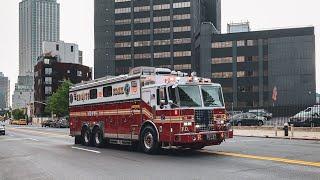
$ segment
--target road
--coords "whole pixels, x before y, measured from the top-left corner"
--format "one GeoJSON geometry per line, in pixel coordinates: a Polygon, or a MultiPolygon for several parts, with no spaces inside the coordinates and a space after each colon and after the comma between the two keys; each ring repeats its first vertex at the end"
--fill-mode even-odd
{"type": "Polygon", "coordinates": [[[247,138],[239,137],[226,141],[223,145],[219,146],[208,147],[201,151],[175,150],[164,150],[158,155],[148,155],[134,151],[127,147],[117,146],[102,148],[85,147],[73,144],[73,138],[69,137],[67,129],[59,129],[28,127],[7,127],[7,136],[0,136],[0,179],[10,180],[33,179],[115,179],[119,180],[126,179],[159,179],[163,180],[172,179],[189,179],[193,180],[212,179],[307,179],[320,180],[320,142],[312,141],[302,141],[258,138],[247,138]]]}

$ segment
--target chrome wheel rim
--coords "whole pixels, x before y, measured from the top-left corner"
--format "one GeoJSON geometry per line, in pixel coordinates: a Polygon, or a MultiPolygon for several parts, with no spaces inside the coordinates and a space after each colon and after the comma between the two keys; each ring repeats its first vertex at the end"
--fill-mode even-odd
{"type": "Polygon", "coordinates": [[[96,144],[100,144],[100,137],[99,132],[96,132],[95,134],[95,138],[96,144]]]}
{"type": "Polygon", "coordinates": [[[153,144],[153,137],[151,133],[149,132],[145,135],[144,140],[144,144],[145,146],[148,150],[152,148],[153,144]]]}
{"type": "Polygon", "coordinates": [[[86,132],[84,138],[85,142],[88,143],[89,141],[89,134],[90,133],[86,132]]]}

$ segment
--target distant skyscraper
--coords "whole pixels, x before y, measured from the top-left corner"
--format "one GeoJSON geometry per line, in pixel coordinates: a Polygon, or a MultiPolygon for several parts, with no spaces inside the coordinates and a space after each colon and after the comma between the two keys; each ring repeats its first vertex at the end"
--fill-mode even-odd
{"type": "Polygon", "coordinates": [[[10,82],[7,76],[6,78],[1,71],[0,73],[0,109],[2,109],[9,108],[10,104],[10,100],[9,96],[10,90],[10,82]]]}
{"type": "Polygon", "coordinates": [[[19,76],[33,76],[33,70],[34,66],[37,62],[37,57],[41,55],[42,51],[42,41],[58,41],[60,33],[60,6],[56,0],[24,0],[19,3],[19,62],[19,76]]]}
{"type": "Polygon", "coordinates": [[[42,53],[42,45],[43,41],[59,41],[60,37],[60,7],[59,3],[55,0],[22,0],[19,4],[19,72],[18,83],[16,83],[14,93],[12,97],[12,105],[14,109],[20,108],[24,108],[33,101],[33,85],[34,83],[33,78],[34,74],[33,73],[34,67],[37,63],[37,59],[42,53]]]}

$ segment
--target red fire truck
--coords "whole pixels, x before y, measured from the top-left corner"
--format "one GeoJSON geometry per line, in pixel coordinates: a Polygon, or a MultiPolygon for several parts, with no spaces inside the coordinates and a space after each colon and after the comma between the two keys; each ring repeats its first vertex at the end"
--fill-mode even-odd
{"type": "Polygon", "coordinates": [[[104,143],[128,145],[139,145],[144,152],[149,153],[156,153],[159,148],[164,147],[180,147],[185,148],[200,149],[206,146],[221,144],[225,139],[233,137],[233,132],[230,127],[230,124],[226,122],[226,115],[224,102],[221,85],[214,83],[209,79],[197,77],[194,72],[189,76],[185,73],[173,71],[165,68],[139,67],[131,70],[129,74],[108,78],[102,78],[74,85],[70,89],[69,99],[70,107],[70,133],[75,139],[76,144],[82,143],[83,145],[101,147],[104,143]]]}

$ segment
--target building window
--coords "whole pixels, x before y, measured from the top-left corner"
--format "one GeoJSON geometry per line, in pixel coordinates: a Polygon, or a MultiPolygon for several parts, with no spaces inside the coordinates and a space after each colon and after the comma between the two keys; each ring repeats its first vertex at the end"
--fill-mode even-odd
{"type": "Polygon", "coordinates": [[[74,52],[74,46],[71,46],[71,52],[74,52]]]}
{"type": "Polygon", "coordinates": [[[241,40],[237,41],[237,47],[241,47],[245,46],[245,40],[241,40]]]}
{"type": "Polygon", "coordinates": [[[233,57],[223,57],[221,58],[212,58],[212,64],[219,64],[232,63],[233,61],[233,57]]]}
{"type": "Polygon", "coordinates": [[[150,53],[146,53],[144,54],[134,54],[134,59],[150,59],[151,58],[151,54],[150,53]]]}
{"type": "Polygon", "coordinates": [[[52,77],[45,77],[45,84],[50,85],[52,84],[52,77]]]}
{"type": "Polygon", "coordinates": [[[150,11],[150,6],[141,6],[139,7],[134,7],[134,12],[141,12],[146,11],[150,11]]]}
{"type": "Polygon", "coordinates": [[[159,29],[154,29],[154,34],[159,34],[166,33],[170,33],[170,28],[157,28],[159,29]]]}
{"type": "Polygon", "coordinates": [[[172,42],[168,39],[164,40],[155,40],[154,43],[155,46],[162,45],[170,45],[171,43],[172,42]]]}
{"type": "Polygon", "coordinates": [[[51,75],[52,73],[52,68],[45,68],[45,75],[51,75]]]}
{"type": "Polygon", "coordinates": [[[191,56],[191,51],[176,51],[178,52],[174,52],[174,57],[182,57],[191,56]]]}
{"type": "Polygon", "coordinates": [[[119,36],[130,36],[131,35],[131,31],[118,31],[114,33],[116,34],[114,35],[119,36]]]}
{"type": "Polygon", "coordinates": [[[247,46],[256,46],[257,44],[257,40],[247,40],[247,46]]]}
{"type": "Polygon", "coordinates": [[[141,23],[150,23],[150,18],[148,17],[146,18],[136,18],[134,19],[134,23],[138,24],[141,23]]]}
{"type": "Polygon", "coordinates": [[[123,2],[130,2],[132,0],[115,0],[116,3],[123,2]]]}
{"type": "Polygon", "coordinates": [[[159,22],[170,21],[170,16],[161,16],[159,17],[154,17],[153,20],[155,22],[159,22]]]}
{"type": "Polygon", "coordinates": [[[123,42],[119,43],[115,43],[115,47],[118,48],[131,47],[131,42],[123,42]]]}
{"type": "Polygon", "coordinates": [[[190,17],[190,14],[179,14],[177,15],[173,15],[173,20],[183,20],[190,19],[191,15],[190,17]]]}
{"type": "Polygon", "coordinates": [[[179,65],[174,65],[174,70],[180,70],[178,71],[185,70],[190,70],[191,68],[191,64],[177,64],[179,65]]]}
{"type": "Polygon", "coordinates": [[[243,77],[257,77],[258,75],[258,71],[238,71],[237,73],[237,77],[240,77],[238,78],[243,77]]]}
{"type": "Polygon", "coordinates": [[[214,72],[216,73],[212,73],[212,78],[232,78],[233,74],[233,72],[214,72]]]}
{"type": "MultiPolygon", "coordinates": [[[[150,29],[145,29],[141,30],[134,30],[134,35],[146,35],[150,34],[150,29]]],[[[131,36],[131,32],[130,30],[130,34],[131,36]]]]}
{"type": "Polygon", "coordinates": [[[237,59],[238,64],[240,62],[245,62],[245,56],[238,56],[237,59]]]}
{"type": "Polygon", "coordinates": [[[131,12],[131,8],[129,7],[127,8],[121,8],[115,9],[115,14],[131,13],[129,12],[131,12]]]}
{"type": "Polygon", "coordinates": [[[77,70],[79,71],[77,71],[77,76],[80,77],[82,77],[82,71],[77,70]]]}
{"type": "Polygon", "coordinates": [[[181,2],[177,3],[173,3],[173,8],[183,8],[190,7],[190,2],[181,2]]]}
{"type": "Polygon", "coordinates": [[[175,44],[186,44],[191,43],[191,38],[183,38],[181,39],[174,39],[173,42],[175,44]]]}
{"type": "Polygon", "coordinates": [[[48,95],[52,94],[52,87],[50,86],[45,86],[45,94],[48,95]]]}
{"type": "Polygon", "coordinates": [[[56,44],[56,51],[59,51],[59,44],[56,44]]]}
{"type": "Polygon", "coordinates": [[[155,5],[153,6],[153,10],[161,10],[170,9],[170,4],[161,4],[159,5],[155,5]]]}
{"type": "Polygon", "coordinates": [[[103,97],[111,97],[112,95],[112,86],[106,86],[108,87],[104,87],[103,90],[103,97]]]}
{"type": "Polygon", "coordinates": [[[232,41],[227,41],[225,42],[216,42],[212,43],[212,48],[228,48],[232,47],[232,41]]]}
{"type": "Polygon", "coordinates": [[[175,32],[186,32],[191,30],[191,27],[189,26],[184,26],[180,27],[174,27],[173,30],[175,32]]]}
{"type": "Polygon", "coordinates": [[[160,52],[158,53],[154,53],[154,57],[155,59],[162,58],[166,58],[171,57],[171,52],[160,52]]]}
{"type": "Polygon", "coordinates": [[[131,24],[131,19],[122,19],[120,20],[115,20],[115,25],[120,25],[127,24],[131,24]]]}
{"type": "Polygon", "coordinates": [[[138,42],[134,42],[134,47],[141,47],[146,46],[150,46],[150,41],[136,41],[138,42]]]}
{"type": "Polygon", "coordinates": [[[44,60],[44,64],[50,64],[50,59],[45,58],[44,60]]]}
{"type": "Polygon", "coordinates": [[[122,55],[116,55],[116,60],[127,60],[131,59],[131,54],[126,54],[122,55]]]}
{"type": "Polygon", "coordinates": [[[97,99],[97,89],[91,89],[90,92],[90,99],[97,99]]]}

